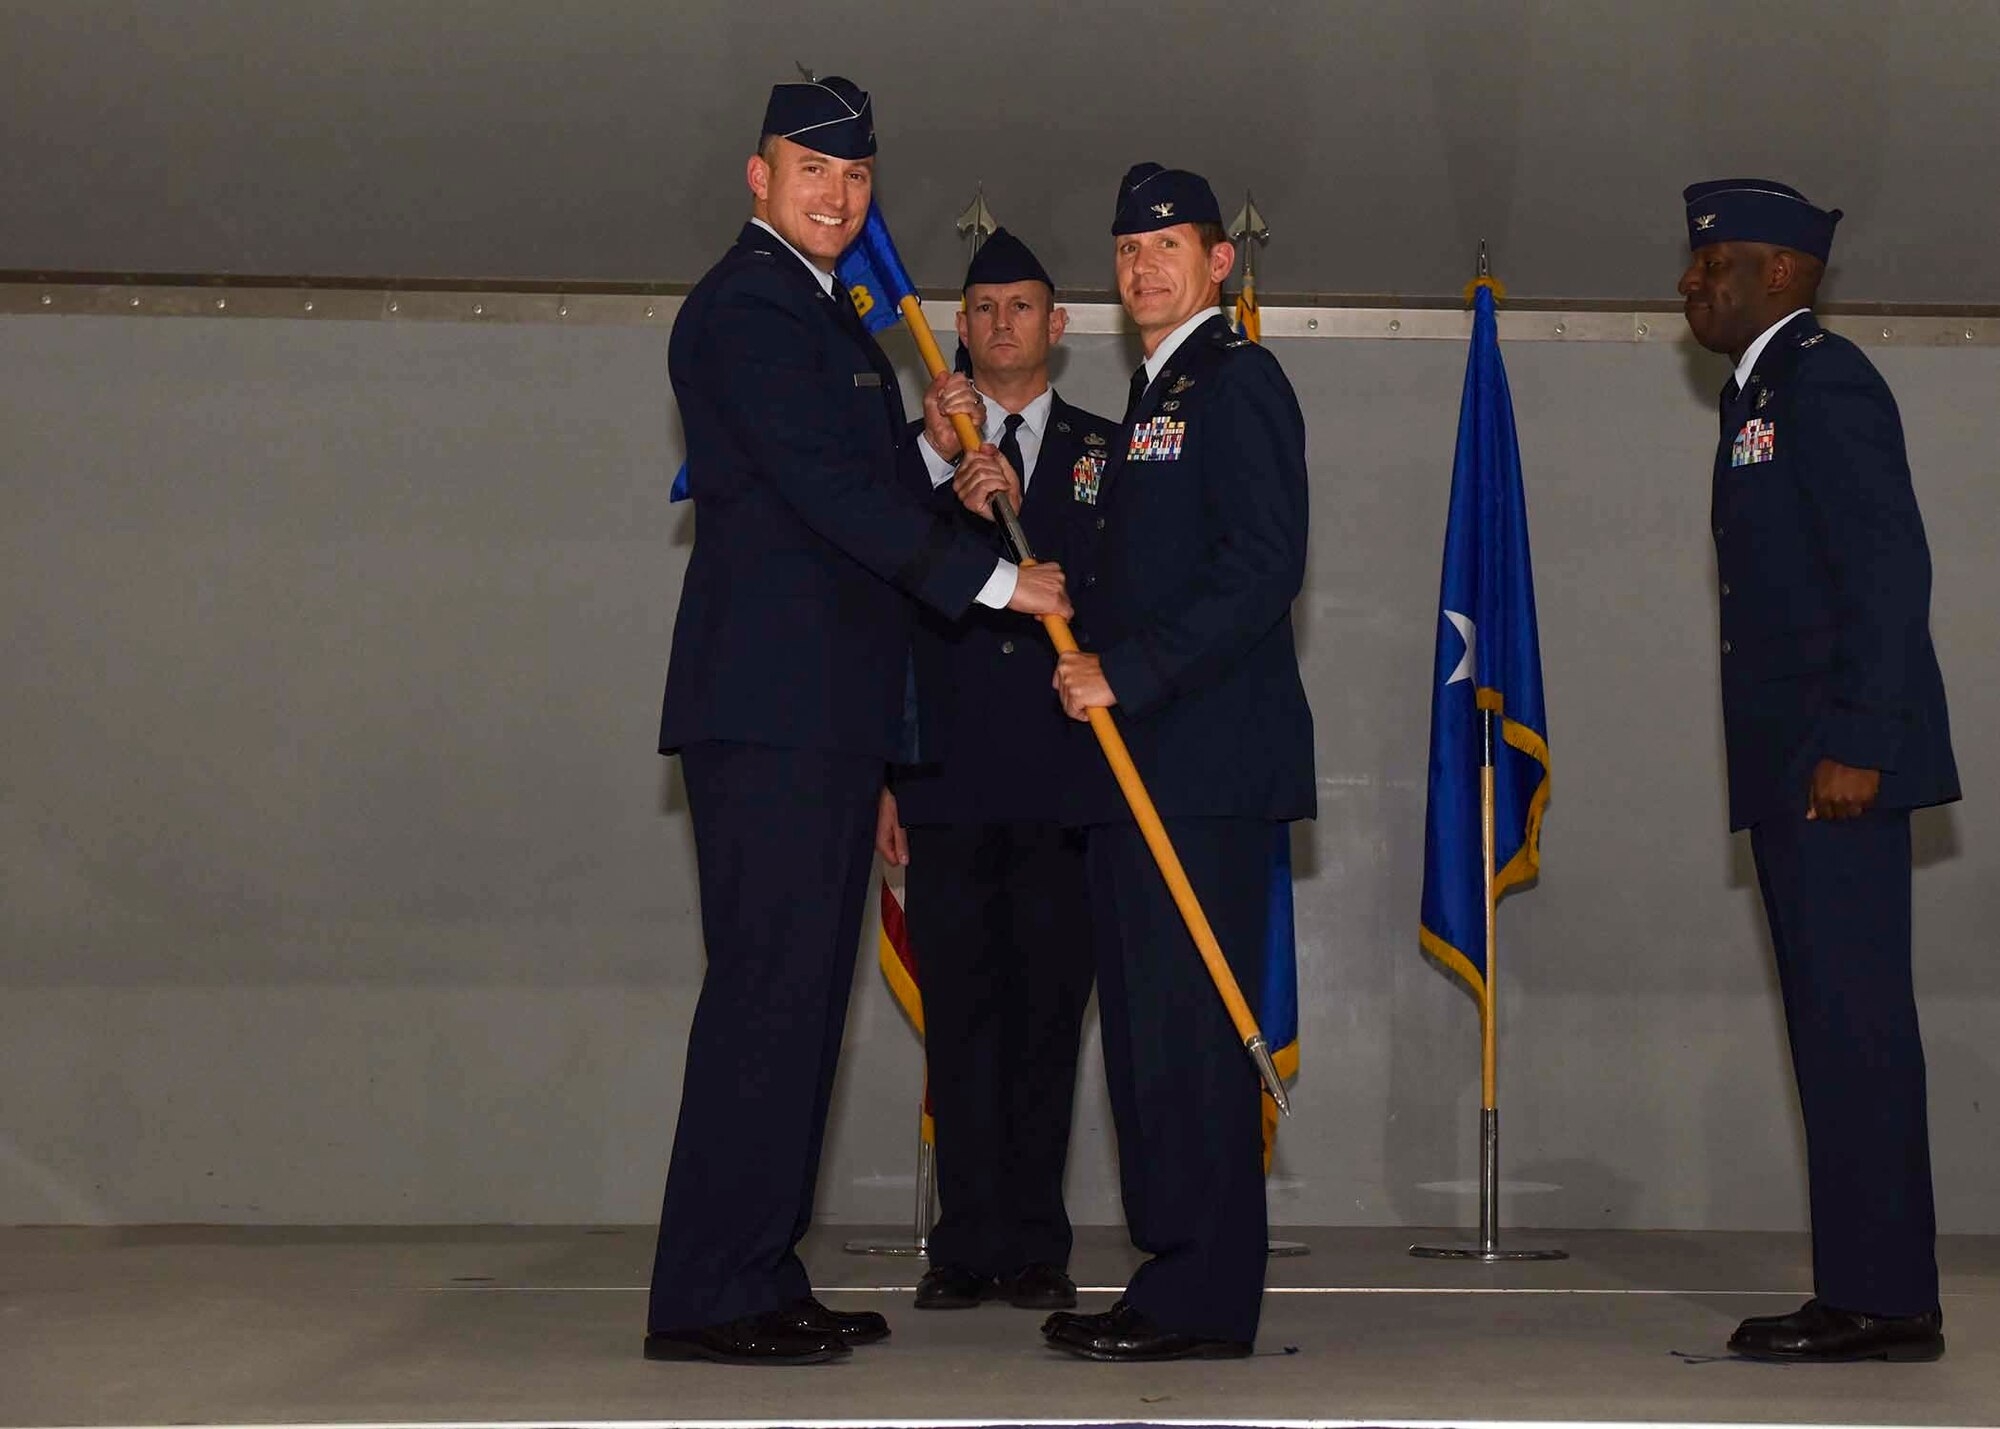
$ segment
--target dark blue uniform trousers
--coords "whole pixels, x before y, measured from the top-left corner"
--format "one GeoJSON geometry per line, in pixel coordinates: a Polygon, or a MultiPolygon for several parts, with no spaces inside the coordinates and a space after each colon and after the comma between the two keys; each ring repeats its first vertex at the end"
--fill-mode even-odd
{"type": "MultiPolygon", "coordinates": [[[[1255,1339],[1267,1260],[1265,1190],[1261,1159],[1259,1079],[1142,837],[1133,824],[1091,826],[1086,853],[1096,946],[1103,1048],[1117,1135],[1124,1208],[1133,1244],[1150,1257],[1132,1278],[1124,1299],[1159,1325],[1174,1331],[1239,1341],[1255,1339]]],[[[1165,825],[1244,994],[1255,1011],[1264,957],[1273,824],[1246,818],[1168,818],[1165,825]]]]}
{"type": "Polygon", "coordinates": [[[873,853],[872,834],[884,768],[881,757],[706,741],[681,750],[696,849],[707,967],[689,1038],[679,1119],[665,1192],[648,1312],[651,1330],[695,1329],[778,1307],[812,1292],[795,1247],[809,1227],[823,1138],[854,969],[873,853]]]}
{"type": "Polygon", "coordinates": [[[1056,824],[1024,822],[910,826],[906,909],[922,990],[941,1212],[929,1240],[930,1262],[1001,1277],[1036,1263],[1067,1266],[1073,1242],[1063,1196],[1080,1032],[1094,974],[1080,832],[1056,824]]]}
{"type": "Polygon", "coordinates": [[[1752,828],[1752,844],[1775,952],[1806,1134],[1816,1297],[1837,1308],[1888,1316],[1921,1314],[1939,1306],[1924,1064],[1912,983],[1911,934],[1911,849],[1908,811],[1891,809],[1848,820],[1771,819],[1752,828]]]}

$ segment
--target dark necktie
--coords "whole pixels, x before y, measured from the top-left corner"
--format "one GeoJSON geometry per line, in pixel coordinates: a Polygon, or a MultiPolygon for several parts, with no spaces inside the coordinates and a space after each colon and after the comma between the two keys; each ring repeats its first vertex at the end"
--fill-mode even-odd
{"type": "Polygon", "coordinates": [[[1134,421],[1150,381],[1143,361],[1133,372],[1128,391],[1128,402],[1123,421],[1128,425],[1134,421]]]}
{"type": "Polygon", "coordinates": [[[1020,477],[1024,491],[1028,479],[1018,438],[1018,432],[1025,419],[1020,413],[1010,413],[1005,417],[1004,432],[997,445],[998,452],[1020,477]]]}

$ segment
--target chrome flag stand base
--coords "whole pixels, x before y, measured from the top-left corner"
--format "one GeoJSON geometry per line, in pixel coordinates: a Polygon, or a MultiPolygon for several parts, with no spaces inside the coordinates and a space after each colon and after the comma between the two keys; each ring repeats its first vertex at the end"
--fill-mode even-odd
{"type": "Polygon", "coordinates": [[[915,1211],[912,1234],[908,1237],[860,1238],[845,1242],[842,1249],[849,1254],[922,1257],[928,1255],[928,1233],[934,1221],[935,1145],[920,1137],[916,1188],[915,1211]]]}
{"type": "Polygon", "coordinates": [[[1502,1248],[1498,1242],[1498,1111],[1490,1108],[1482,1111],[1480,1206],[1479,1240],[1475,1243],[1461,1242],[1432,1245],[1412,1245],[1408,1254],[1420,1258],[1479,1261],[1485,1263],[1521,1261],[1553,1261],[1567,1259],[1567,1251],[1554,1248],[1502,1248]]]}

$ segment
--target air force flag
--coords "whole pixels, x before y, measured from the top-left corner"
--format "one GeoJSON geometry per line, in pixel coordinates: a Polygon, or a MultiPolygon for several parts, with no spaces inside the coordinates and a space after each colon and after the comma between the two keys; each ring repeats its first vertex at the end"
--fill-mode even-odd
{"type": "Polygon", "coordinates": [[[1481,822],[1482,710],[1493,711],[1494,898],[1538,874],[1540,825],[1550,789],[1550,766],[1524,494],[1511,398],[1498,345],[1493,290],[1483,283],[1476,291],[1473,332],[1463,392],[1446,535],[1435,653],[1420,941],[1424,950],[1465,980],[1485,1004],[1487,903],[1481,822]]]}

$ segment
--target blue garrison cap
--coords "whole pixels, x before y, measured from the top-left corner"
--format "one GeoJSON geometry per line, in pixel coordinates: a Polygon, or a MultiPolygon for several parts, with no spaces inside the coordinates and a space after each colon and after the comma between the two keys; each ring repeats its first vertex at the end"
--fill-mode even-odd
{"type": "Polygon", "coordinates": [[[1693,184],[1684,190],[1690,250],[1718,242],[1741,241],[1765,243],[1805,253],[1826,262],[1836,226],[1843,212],[1816,208],[1798,191],[1783,184],[1763,179],[1726,179],[1693,184]]]}
{"type": "Polygon", "coordinates": [[[1150,162],[1133,165],[1120,182],[1112,231],[1114,235],[1142,233],[1186,223],[1222,223],[1220,212],[1213,190],[1204,178],[1190,171],[1169,169],[1150,162]]]}
{"type": "Polygon", "coordinates": [[[1052,279],[1027,245],[1003,227],[995,230],[980,247],[966,270],[963,288],[967,289],[976,284],[1008,284],[1030,280],[1042,282],[1053,291],[1055,286],[1052,279]]]}
{"type": "Polygon", "coordinates": [[[760,135],[776,135],[833,157],[852,160],[874,156],[876,149],[871,97],[846,78],[831,77],[789,82],[773,85],[760,135]]]}

